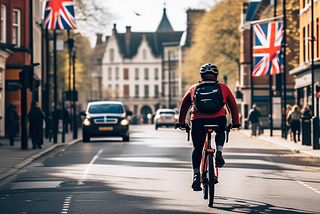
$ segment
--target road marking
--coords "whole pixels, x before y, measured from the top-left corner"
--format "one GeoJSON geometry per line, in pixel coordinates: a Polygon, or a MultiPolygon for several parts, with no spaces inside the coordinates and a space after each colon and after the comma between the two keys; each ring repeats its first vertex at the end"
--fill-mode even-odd
{"type": "Polygon", "coordinates": [[[67,214],[69,209],[70,202],[72,197],[72,195],[68,195],[65,199],[61,212],[63,214],[67,214]]]}
{"type": "Polygon", "coordinates": [[[78,181],[78,185],[84,185],[83,181],[86,180],[87,175],[89,172],[91,167],[95,161],[99,156],[103,150],[102,148],[101,150],[99,150],[97,154],[96,154],[88,165],[88,166],[85,171],[81,180],[78,181]]]}
{"type": "Polygon", "coordinates": [[[313,190],[314,192],[320,194],[320,191],[319,191],[316,189],[312,187],[311,187],[303,182],[299,181],[296,181],[309,189],[313,190]]]}

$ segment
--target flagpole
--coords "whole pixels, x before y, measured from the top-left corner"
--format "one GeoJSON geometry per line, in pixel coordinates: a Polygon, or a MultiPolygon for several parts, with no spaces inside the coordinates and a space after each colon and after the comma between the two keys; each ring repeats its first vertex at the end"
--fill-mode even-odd
{"type": "MultiPolygon", "coordinates": [[[[273,95],[272,87],[273,83],[273,77],[270,73],[269,78],[269,102],[270,110],[269,119],[270,133],[271,138],[273,135],[273,99],[272,101],[273,95]]],[[[274,3],[274,17],[276,17],[277,0],[275,0],[274,3]]]]}
{"type": "Polygon", "coordinates": [[[253,63],[253,49],[252,51],[253,47],[253,27],[251,23],[250,28],[250,47],[251,45],[250,49],[251,63],[250,62],[251,66],[251,75],[250,79],[251,91],[251,101],[250,110],[253,104],[253,99],[254,95],[253,90],[254,90],[253,83],[253,66],[254,68],[253,63]]]}
{"type": "Polygon", "coordinates": [[[283,103],[282,108],[282,128],[281,126],[282,134],[282,138],[287,138],[286,125],[286,6],[286,0],[283,0],[283,67],[283,102],[280,103],[283,103]]]}
{"type": "Polygon", "coordinates": [[[53,46],[54,50],[54,64],[53,62],[54,70],[54,108],[53,125],[53,143],[57,143],[57,136],[58,120],[57,103],[57,58],[56,53],[57,55],[56,44],[56,30],[54,30],[54,42],[53,46]]]}

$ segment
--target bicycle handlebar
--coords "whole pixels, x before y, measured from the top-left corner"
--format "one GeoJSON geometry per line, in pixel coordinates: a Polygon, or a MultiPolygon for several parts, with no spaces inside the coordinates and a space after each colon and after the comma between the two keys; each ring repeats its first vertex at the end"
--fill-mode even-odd
{"type": "MultiPolygon", "coordinates": [[[[179,128],[181,130],[185,130],[188,135],[187,141],[188,140],[189,142],[190,138],[190,127],[187,123],[183,124],[176,123],[175,125],[175,129],[179,128]]],[[[228,143],[229,137],[229,133],[232,128],[240,128],[241,125],[239,124],[234,124],[230,123],[226,125],[225,130],[227,134],[226,137],[226,143],[228,143]]]]}

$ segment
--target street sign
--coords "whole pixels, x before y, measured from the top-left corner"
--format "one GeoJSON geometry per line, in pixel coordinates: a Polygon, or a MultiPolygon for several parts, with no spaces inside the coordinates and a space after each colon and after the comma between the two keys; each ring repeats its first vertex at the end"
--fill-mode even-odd
{"type": "Polygon", "coordinates": [[[319,98],[320,98],[320,91],[316,93],[316,97],[319,98]]]}

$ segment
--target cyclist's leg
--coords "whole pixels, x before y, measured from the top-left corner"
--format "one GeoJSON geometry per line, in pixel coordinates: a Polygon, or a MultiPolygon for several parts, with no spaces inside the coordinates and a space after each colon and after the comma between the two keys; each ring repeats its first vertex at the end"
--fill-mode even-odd
{"type": "Polygon", "coordinates": [[[200,165],[202,156],[202,152],[205,140],[205,132],[203,128],[203,119],[194,119],[196,120],[192,120],[191,133],[192,140],[193,142],[192,161],[193,170],[194,174],[194,178],[193,180],[192,187],[195,191],[199,191],[201,190],[200,183],[200,165]]]}
{"type": "Polygon", "coordinates": [[[217,125],[219,125],[219,129],[217,132],[215,137],[216,147],[217,152],[216,153],[216,163],[218,167],[222,167],[225,163],[225,162],[222,155],[222,150],[224,145],[225,139],[225,128],[227,121],[225,116],[221,116],[221,117],[214,118],[217,125]]]}

